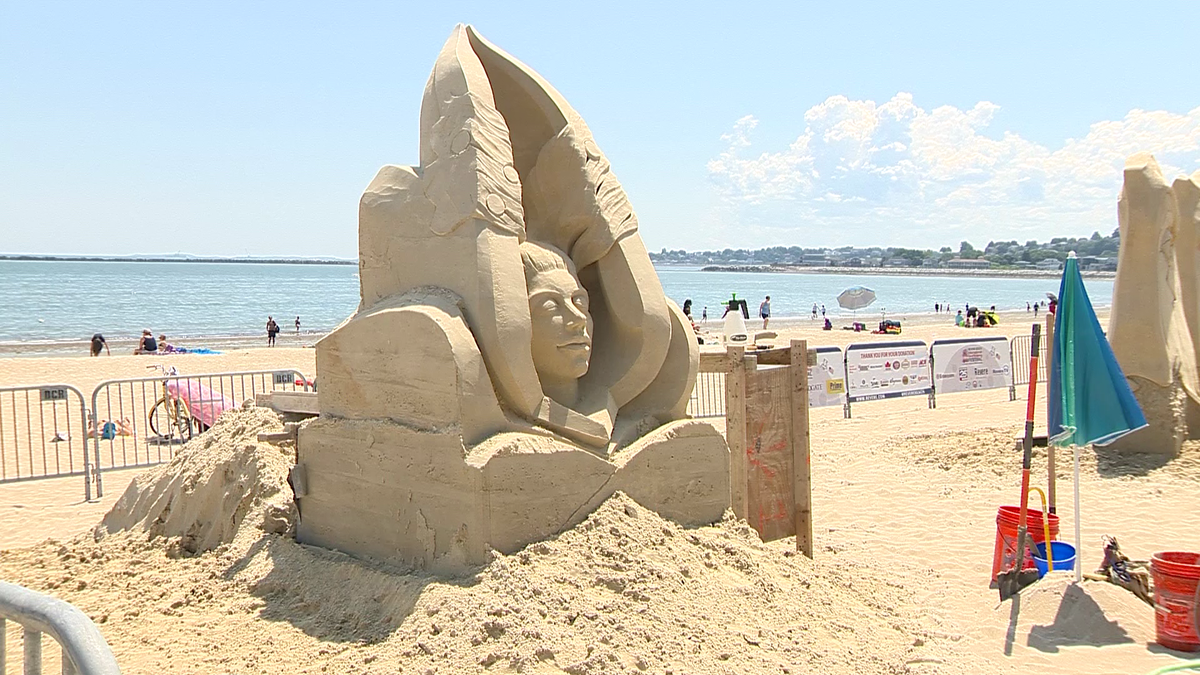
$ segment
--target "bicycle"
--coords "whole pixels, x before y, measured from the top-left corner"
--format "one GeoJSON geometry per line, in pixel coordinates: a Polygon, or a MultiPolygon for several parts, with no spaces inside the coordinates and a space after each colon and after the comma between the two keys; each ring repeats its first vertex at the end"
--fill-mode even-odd
{"type": "Polygon", "coordinates": [[[157,400],[149,412],[148,419],[151,430],[157,437],[173,439],[177,436],[183,441],[190,440],[194,435],[203,431],[204,424],[194,418],[186,402],[170,391],[169,383],[171,378],[175,378],[179,375],[175,367],[167,367],[160,364],[146,367],[161,372],[168,377],[162,379],[162,397],[157,400]]]}

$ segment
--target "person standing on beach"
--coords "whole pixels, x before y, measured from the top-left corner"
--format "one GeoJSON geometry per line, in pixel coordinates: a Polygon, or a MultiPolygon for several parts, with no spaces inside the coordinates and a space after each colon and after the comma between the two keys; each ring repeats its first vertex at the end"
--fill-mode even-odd
{"type": "Polygon", "coordinates": [[[826,310],[825,305],[822,304],[820,307],[820,311],[823,319],[826,315],[826,310]]]}
{"type": "Polygon", "coordinates": [[[1035,320],[1038,316],[1039,308],[1039,304],[1040,303],[1037,302],[1033,303],[1033,313],[1035,320]]]}
{"type": "Polygon", "coordinates": [[[271,347],[275,346],[276,335],[279,331],[279,326],[274,320],[272,316],[269,316],[266,328],[268,339],[268,346],[271,347]]]}
{"type": "Polygon", "coordinates": [[[940,313],[940,305],[939,303],[935,303],[935,313],[940,313]]]}
{"type": "Polygon", "coordinates": [[[767,328],[770,316],[770,296],[768,295],[760,305],[759,311],[763,322],[763,330],[767,328]]]}
{"type": "Polygon", "coordinates": [[[100,350],[103,347],[107,355],[111,356],[111,352],[103,335],[98,332],[91,337],[90,348],[91,357],[99,356],[100,350]]]}
{"type": "Polygon", "coordinates": [[[816,320],[818,316],[818,306],[815,302],[812,308],[812,314],[811,316],[812,320],[816,320]]]}
{"type": "Polygon", "coordinates": [[[706,324],[707,320],[707,308],[708,307],[704,306],[702,312],[702,323],[706,324]]]}
{"type": "Polygon", "coordinates": [[[295,330],[296,334],[299,334],[301,325],[300,317],[298,315],[295,320],[295,330]]]}

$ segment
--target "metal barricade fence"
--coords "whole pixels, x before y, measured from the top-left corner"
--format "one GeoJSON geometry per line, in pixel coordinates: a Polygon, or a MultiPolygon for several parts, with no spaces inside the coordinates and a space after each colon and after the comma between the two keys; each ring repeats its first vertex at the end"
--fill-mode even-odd
{"type": "MultiPolygon", "coordinates": [[[[1012,373],[1014,386],[1029,385],[1029,369],[1031,357],[1032,341],[1032,335],[1019,335],[1012,338],[1011,344],[1012,373]]],[[[1043,339],[1039,347],[1037,382],[1047,382],[1048,352],[1046,348],[1046,341],[1043,339]]]]}
{"type": "Polygon", "coordinates": [[[89,474],[86,437],[87,419],[84,396],[76,387],[64,384],[43,384],[0,388],[0,483],[23,480],[89,474]]]}
{"type": "Polygon", "coordinates": [[[94,623],[81,611],[68,603],[17,585],[0,581],[0,675],[7,672],[7,621],[13,620],[22,628],[21,635],[23,663],[21,671],[27,675],[42,675],[44,665],[42,642],[43,634],[48,635],[58,643],[60,648],[58,671],[65,675],[120,675],[120,669],[106,641],[94,623]]]}
{"type": "Polygon", "coordinates": [[[308,381],[299,370],[284,369],[269,371],[250,371],[183,375],[168,369],[157,376],[102,381],[92,393],[89,435],[93,440],[92,462],[95,467],[96,496],[103,496],[101,472],[105,470],[151,465],[169,461],[173,456],[176,448],[213,425],[220,414],[254,398],[256,394],[279,390],[308,390],[308,381]]]}
{"type": "Polygon", "coordinates": [[[724,417],[725,413],[725,372],[699,372],[687,409],[687,414],[694,418],[724,417]]]}

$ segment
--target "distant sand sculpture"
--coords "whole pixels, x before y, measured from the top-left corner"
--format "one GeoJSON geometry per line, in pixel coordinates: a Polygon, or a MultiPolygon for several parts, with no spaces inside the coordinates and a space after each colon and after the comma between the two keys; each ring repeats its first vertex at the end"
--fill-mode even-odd
{"type": "Polygon", "coordinates": [[[712,522],[728,506],[728,446],[711,424],[683,419],[698,369],[698,345],[689,321],[665,295],[640,236],[632,206],[584,122],[556,90],[529,68],[462,25],[456,27],[434,64],[421,107],[420,166],[384,166],[360,199],[360,305],[357,313],[317,345],[320,419],[301,431],[297,470],[304,475],[298,535],[302,541],[420,567],[453,570],[485,561],[487,547],[508,552],[578,522],[617,489],[680,523],[712,522]]]}
{"type": "Polygon", "coordinates": [[[1130,156],[1124,169],[1124,184],[1118,204],[1121,241],[1108,335],[1115,354],[1147,418],[1149,426],[1112,444],[1121,449],[1177,455],[1190,427],[1193,435],[1200,432],[1200,375],[1197,371],[1195,333],[1188,328],[1198,320],[1195,200],[1187,185],[1196,186],[1189,178],[1176,181],[1178,192],[1168,185],[1155,159],[1145,152],[1130,156]],[[1180,225],[1181,208],[1190,208],[1190,220],[1180,225]]]}

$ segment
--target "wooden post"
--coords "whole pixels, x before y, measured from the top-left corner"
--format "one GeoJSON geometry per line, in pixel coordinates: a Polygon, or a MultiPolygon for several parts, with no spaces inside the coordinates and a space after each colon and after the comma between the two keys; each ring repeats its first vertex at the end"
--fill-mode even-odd
{"type": "Polygon", "coordinates": [[[746,399],[745,395],[746,379],[746,359],[754,359],[745,355],[743,346],[729,346],[727,350],[729,361],[729,370],[726,376],[725,388],[726,408],[726,437],[730,452],[730,503],[735,515],[743,519],[747,517],[747,476],[745,451],[746,441],[746,399]]]}
{"type": "Polygon", "coordinates": [[[811,466],[810,459],[808,370],[810,358],[806,340],[791,340],[790,365],[793,462],[796,545],[798,550],[811,559],[813,555],[813,545],[811,499],[811,466]]]}
{"type": "Polygon", "coordinates": [[[1047,438],[1048,494],[1048,512],[1056,515],[1056,474],[1055,449],[1053,445],[1048,442],[1051,431],[1049,427],[1049,406],[1053,404],[1050,400],[1050,391],[1049,382],[1053,372],[1053,357],[1055,314],[1048,312],[1045,316],[1045,348],[1047,352],[1046,364],[1047,376],[1047,382],[1044,388],[1046,400],[1047,438]]]}

